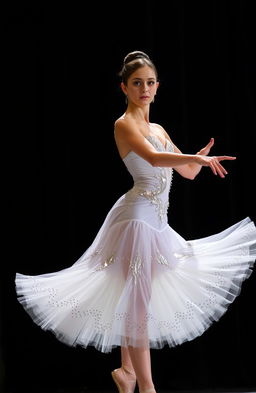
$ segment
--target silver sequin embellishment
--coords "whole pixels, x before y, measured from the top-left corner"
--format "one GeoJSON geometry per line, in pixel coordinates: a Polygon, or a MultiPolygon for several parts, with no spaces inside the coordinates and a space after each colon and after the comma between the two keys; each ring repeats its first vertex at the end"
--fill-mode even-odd
{"type": "Polygon", "coordinates": [[[143,263],[141,257],[138,255],[137,254],[130,262],[130,268],[132,272],[134,278],[135,284],[137,283],[137,279],[140,275],[141,274],[141,270],[143,263]]]}
{"type": "Polygon", "coordinates": [[[168,201],[164,203],[160,197],[158,196],[163,193],[167,185],[167,179],[166,172],[164,168],[159,168],[160,172],[159,176],[155,176],[157,180],[157,184],[154,190],[139,190],[138,188],[138,194],[143,197],[149,200],[155,206],[158,216],[162,222],[167,212],[169,204],[168,201]]]}
{"type": "Polygon", "coordinates": [[[158,252],[157,257],[157,263],[161,264],[162,265],[169,266],[169,262],[168,261],[163,255],[158,252]]]}
{"type": "Polygon", "coordinates": [[[96,271],[98,271],[102,270],[106,268],[112,264],[114,263],[115,259],[114,255],[112,255],[112,256],[106,259],[101,266],[96,269],[96,271]]]}

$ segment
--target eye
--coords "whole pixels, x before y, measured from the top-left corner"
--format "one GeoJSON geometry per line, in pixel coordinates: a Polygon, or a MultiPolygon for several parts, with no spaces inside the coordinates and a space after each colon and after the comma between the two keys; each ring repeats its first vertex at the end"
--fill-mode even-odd
{"type": "Polygon", "coordinates": [[[134,81],[133,84],[135,86],[140,86],[141,82],[139,81],[134,81]]]}
{"type": "Polygon", "coordinates": [[[150,82],[149,80],[148,85],[151,86],[155,84],[155,81],[153,80],[151,81],[150,82]]]}

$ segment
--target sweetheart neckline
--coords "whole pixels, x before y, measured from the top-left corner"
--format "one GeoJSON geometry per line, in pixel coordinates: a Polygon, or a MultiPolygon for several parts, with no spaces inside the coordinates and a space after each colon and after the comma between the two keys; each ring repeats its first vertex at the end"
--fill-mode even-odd
{"type": "MultiPolygon", "coordinates": [[[[165,146],[162,142],[158,137],[154,135],[149,134],[143,137],[148,140],[149,139],[151,138],[156,141],[161,145],[164,150],[165,151],[166,151],[168,143],[168,141],[170,142],[166,137],[165,140],[165,146]]],[[[121,158],[123,162],[126,159],[130,153],[132,153],[137,154],[132,151],[134,150],[130,150],[126,155],[125,157],[121,158]]]]}
{"type": "Polygon", "coordinates": [[[167,148],[168,139],[165,137],[165,144],[163,144],[163,143],[157,136],[152,134],[149,134],[143,137],[147,138],[145,139],[152,138],[158,141],[166,151],[167,148]]]}

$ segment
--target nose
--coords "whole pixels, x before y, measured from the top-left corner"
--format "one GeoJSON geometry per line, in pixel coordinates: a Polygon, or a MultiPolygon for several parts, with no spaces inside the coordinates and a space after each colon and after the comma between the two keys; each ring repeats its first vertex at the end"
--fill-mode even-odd
{"type": "Polygon", "coordinates": [[[145,81],[142,86],[142,88],[143,92],[149,91],[148,90],[148,85],[146,81],[145,81]]]}

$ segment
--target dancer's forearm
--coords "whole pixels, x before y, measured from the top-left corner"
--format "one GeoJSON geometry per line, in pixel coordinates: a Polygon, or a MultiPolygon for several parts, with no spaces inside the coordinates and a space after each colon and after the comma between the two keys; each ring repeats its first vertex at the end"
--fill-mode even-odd
{"type": "Polygon", "coordinates": [[[191,164],[194,169],[202,166],[198,164],[198,156],[196,155],[187,154],[183,154],[168,152],[157,152],[153,154],[152,154],[150,158],[150,162],[152,166],[165,167],[176,167],[184,165],[191,164]]]}

